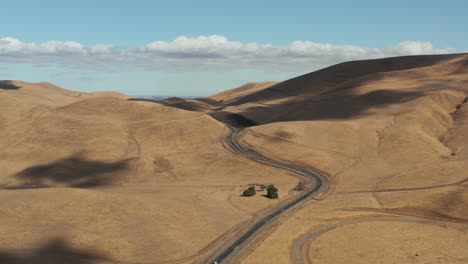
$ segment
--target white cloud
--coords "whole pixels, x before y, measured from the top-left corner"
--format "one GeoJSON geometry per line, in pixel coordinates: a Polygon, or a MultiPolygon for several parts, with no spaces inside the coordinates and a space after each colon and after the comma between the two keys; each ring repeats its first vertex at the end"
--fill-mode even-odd
{"type": "Polygon", "coordinates": [[[0,38],[0,62],[39,64],[56,63],[69,67],[104,69],[127,68],[142,68],[158,70],[182,70],[186,71],[252,68],[270,70],[312,70],[349,60],[366,59],[405,55],[434,54],[439,54],[455,52],[455,49],[446,49],[434,48],[431,42],[404,41],[390,47],[378,48],[372,48],[349,45],[338,45],[305,41],[295,41],[286,46],[276,46],[251,42],[230,41],[226,37],[217,35],[192,37],[181,36],[172,41],[157,41],[135,48],[127,50],[120,49],[113,45],[103,44],[87,46],[75,41],[50,41],[40,44],[23,42],[17,39],[9,37],[0,38]]]}
{"type": "Polygon", "coordinates": [[[440,54],[447,53],[447,51],[449,51],[453,52],[454,50],[441,49],[437,49],[433,48],[433,46],[431,42],[427,42],[407,41],[403,41],[398,44],[394,47],[390,48],[390,51],[393,52],[408,55],[429,54],[440,54]]]}
{"type": "Polygon", "coordinates": [[[66,42],[58,41],[49,41],[47,42],[35,47],[38,52],[42,52],[48,54],[64,54],[68,53],[72,54],[76,53],[77,54],[86,54],[86,50],[84,46],[80,43],[72,41],[64,41],[66,42]]]}
{"type": "Polygon", "coordinates": [[[272,45],[260,45],[256,43],[245,43],[233,41],[230,41],[223,36],[215,35],[209,36],[202,36],[195,38],[190,38],[183,36],[177,38],[171,42],[158,41],[150,43],[140,48],[140,52],[145,52],[158,54],[171,57],[169,56],[183,57],[183,55],[187,55],[190,57],[202,57],[196,55],[212,55],[215,57],[225,57],[234,56],[242,54],[251,54],[270,47],[272,45]]]}
{"type": "Polygon", "coordinates": [[[34,43],[29,43],[23,42],[17,39],[9,37],[0,38],[0,55],[4,56],[13,55],[25,54],[32,55],[51,54],[68,53],[76,53],[83,54],[86,52],[86,48],[80,43],[72,41],[49,41],[38,45],[34,43]]]}
{"type": "Polygon", "coordinates": [[[109,54],[116,51],[116,49],[114,45],[106,44],[97,44],[99,45],[94,45],[89,48],[89,52],[92,54],[109,54]]]}

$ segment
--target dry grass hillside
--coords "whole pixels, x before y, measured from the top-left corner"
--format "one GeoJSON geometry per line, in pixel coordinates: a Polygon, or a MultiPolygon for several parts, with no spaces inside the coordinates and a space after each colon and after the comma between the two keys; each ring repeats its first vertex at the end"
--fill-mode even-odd
{"type": "Polygon", "coordinates": [[[0,197],[0,263],[18,264],[35,263],[41,264],[86,263],[190,263],[214,241],[221,239],[223,234],[251,219],[256,215],[295,194],[292,190],[298,181],[293,175],[255,163],[234,154],[224,147],[223,141],[228,129],[205,113],[181,110],[152,102],[136,101],[119,93],[81,93],[69,91],[47,83],[30,83],[15,81],[1,81],[0,86],[0,197]],[[274,183],[280,188],[280,201],[273,201],[259,195],[248,198],[239,196],[249,183],[274,183]]]}
{"type": "Polygon", "coordinates": [[[243,143],[266,155],[306,165],[328,173],[330,189],[317,201],[311,201],[293,214],[281,220],[281,224],[267,237],[260,238],[255,249],[237,261],[244,263],[268,263],[272,259],[279,263],[468,263],[468,229],[468,54],[455,55],[415,56],[343,63],[280,83],[258,92],[247,95],[225,105],[224,118],[243,118],[249,124],[242,136],[243,143]]]}
{"type": "Polygon", "coordinates": [[[266,82],[254,83],[252,82],[235,88],[224,91],[209,97],[204,98],[190,99],[188,100],[177,97],[173,97],[158,101],[149,100],[143,99],[131,99],[137,101],[151,101],[156,102],[160,104],[172,107],[190,111],[197,111],[207,113],[217,110],[224,107],[227,104],[250,94],[258,92],[271,86],[275,84],[275,82],[266,82]]]}
{"type": "Polygon", "coordinates": [[[255,93],[259,93],[263,90],[268,88],[276,84],[276,82],[260,82],[256,83],[254,82],[250,82],[236,88],[230,89],[211,96],[209,98],[213,99],[219,102],[221,102],[225,104],[229,103],[241,98],[244,98],[249,95],[255,93]]]}
{"type": "Polygon", "coordinates": [[[326,173],[328,188],[318,196],[285,215],[252,242],[232,263],[468,263],[468,54],[413,56],[342,63],[280,83],[253,83],[206,98],[191,100],[172,98],[157,102],[131,98],[117,93],[81,93],[65,90],[47,83],[36,84],[14,81],[0,82],[0,233],[0,263],[24,264],[29,263],[68,263],[79,264],[102,263],[191,263],[223,241],[261,213],[296,194],[293,189],[300,180],[290,173],[262,165],[233,154],[222,142],[228,130],[219,120],[242,128],[239,141],[244,145],[267,156],[315,168],[326,173]],[[280,188],[280,201],[271,201],[259,195],[249,198],[239,196],[249,183],[273,183],[280,188]]]}

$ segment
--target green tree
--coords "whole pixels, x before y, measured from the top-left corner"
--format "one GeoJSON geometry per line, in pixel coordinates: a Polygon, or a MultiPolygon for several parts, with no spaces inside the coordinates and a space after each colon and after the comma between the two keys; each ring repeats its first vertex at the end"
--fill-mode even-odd
{"type": "Polygon", "coordinates": [[[270,185],[269,187],[268,185],[267,192],[267,197],[270,199],[278,199],[279,195],[278,197],[278,190],[274,185],[270,185]]]}
{"type": "Polygon", "coordinates": [[[248,187],[245,191],[244,189],[243,196],[252,196],[256,194],[256,191],[254,186],[252,186],[248,187]]]}

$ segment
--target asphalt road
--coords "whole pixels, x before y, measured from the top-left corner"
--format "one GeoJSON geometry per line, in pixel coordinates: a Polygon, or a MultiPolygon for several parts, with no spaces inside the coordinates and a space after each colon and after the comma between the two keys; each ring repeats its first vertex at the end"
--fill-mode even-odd
{"type": "Polygon", "coordinates": [[[295,164],[272,160],[259,154],[245,150],[236,140],[236,136],[239,130],[228,125],[230,132],[227,137],[226,140],[229,145],[236,153],[261,163],[271,166],[291,171],[305,176],[311,179],[315,184],[312,188],[307,190],[301,195],[295,199],[269,213],[261,218],[245,233],[241,237],[234,241],[221,252],[207,263],[213,263],[222,264],[227,263],[227,258],[232,256],[239,252],[242,246],[251,238],[260,234],[261,230],[259,229],[268,224],[300,203],[317,195],[323,188],[325,184],[325,178],[315,171],[295,164]]]}

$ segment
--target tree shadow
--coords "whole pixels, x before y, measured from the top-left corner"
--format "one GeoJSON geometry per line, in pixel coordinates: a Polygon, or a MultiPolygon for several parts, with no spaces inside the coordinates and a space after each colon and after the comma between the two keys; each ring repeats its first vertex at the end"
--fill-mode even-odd
{"type": "Polygon", "coordinates": [[[0,81],[0,89],[7,90],[17,90],[21,88],[21,87],[14,84],[13,85],[13,81],[9,80],[2,80],[4,81],[0,81]]]}
{"type": "Polygon", "coordinates": [[[43,188],[58,186],[63,186],[81,188],[89,188],[114,184],[118,179],[115,173],[127,170],[131,159],[126,159],[114,162],[108,162],[88,160],[83,157],[82,153],[78,153],[69,157],[47,164],[33,166],[25,169],[15,175],[17,179],[24,181],[25,183],[19,186],[11,186],[4,189],[20,189],[43,188]]]}
{"type": "Polygon", "coordinates": [[[0,249],[0,263],[5,264],[92,264],[106,262],[114,263],[108,259],[104,258],[104,256],[96,252],[81,250],[72,248],[63,238],[57,238],[49,241],[39,248],[35,249],[26,249],[12,250],[0,249]]]}

